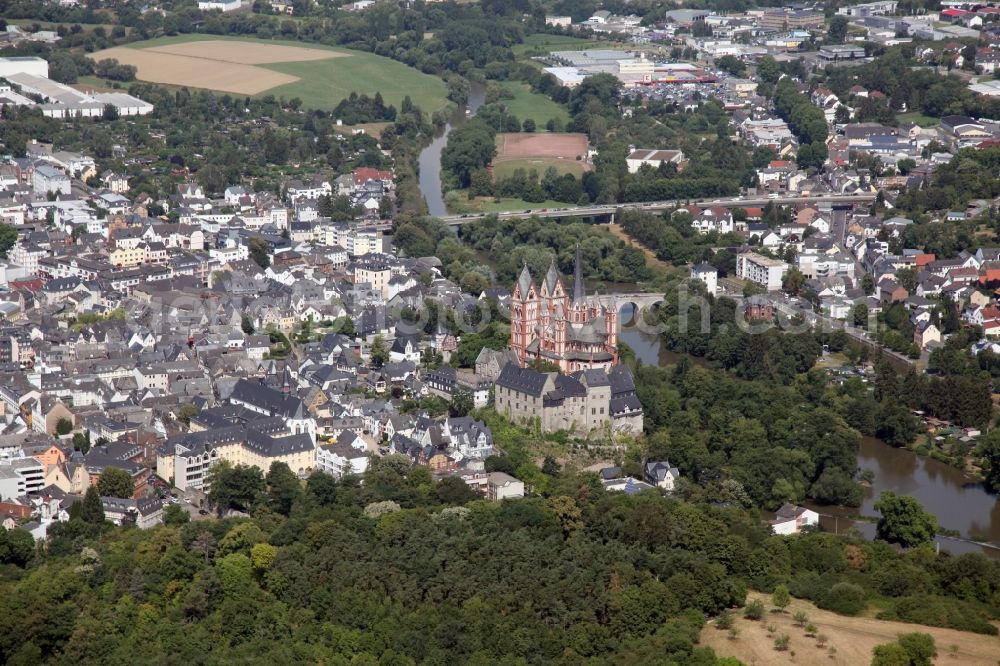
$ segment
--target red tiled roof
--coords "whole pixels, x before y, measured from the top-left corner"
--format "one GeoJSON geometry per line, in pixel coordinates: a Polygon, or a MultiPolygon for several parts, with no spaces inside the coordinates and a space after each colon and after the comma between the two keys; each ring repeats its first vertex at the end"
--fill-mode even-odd
{"type": "Polygon", "coordinates": [[[982,284],[988,284],[988,283],[1000,281],[1000,269],[986,269],[984,273],[980,275],[979,282],[982,284]]]}
{"type": "Polygon", "coordinates": [[[360,167],[354,171],[353,176],[354,182],[358,184],[362,184],[369,181],[376,180],[391,180],[393,176],[391,171],[382,171],[369,167],[360,167]]]}
{"type": "Polygon", "coordinates": [[[10,290],[24,289],[31,291],[35,291],[41,289],[43,285],[41,278],[32,278],[34,279],[16,280],[12,280],[9,284],[10,290]]]}

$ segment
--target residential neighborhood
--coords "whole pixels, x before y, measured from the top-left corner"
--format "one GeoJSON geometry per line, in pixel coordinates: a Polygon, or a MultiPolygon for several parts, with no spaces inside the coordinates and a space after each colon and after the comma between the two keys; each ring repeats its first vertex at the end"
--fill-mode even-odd
{"type": "Polygon", "coordinates": [[[526,0],[380,2],[17,0],[0,11],[0,608],[0,663],[13,665],[165,663],[274,664],[831,664],[997,664],[1000,578],[1000,6],[961,0],[645,3],[526,0]]]}

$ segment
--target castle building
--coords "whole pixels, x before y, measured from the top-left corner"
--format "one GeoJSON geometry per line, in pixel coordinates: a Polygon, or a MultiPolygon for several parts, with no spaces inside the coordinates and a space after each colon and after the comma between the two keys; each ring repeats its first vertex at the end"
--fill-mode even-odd
{"type": "Polygon", "coordinates": [[[536,285],[527,267],[524,267],[514,287],[510,305],[511,319],[511,349],[516,355],[522,368],[537,360],[548,361],[558,366],[563,373],[567,373],[597,368],[609,369],[618,363],[617,335],[617,311],[606,309],[597,299],[586,297],[580,253],[578,248],[574,268],[572,297],[566,290],[553,260],[541,285],[536,285]]]}
{"type": "Polygon", "coordinates": [[[513,363],[508,363],[497,378],[494,395],[494,406],[497,412],[518,423],[537,422],[543,432],[569,431],[584,435],[596,429],[610,426],[611,431],[637,435],[643,431],[643,407],[638,398],[633,377],[627,365],[617,365],[609,371],[602,369],[581,370],[569,375],[554,373],[542,373],[530,368],[522,368],[513,363]]]}

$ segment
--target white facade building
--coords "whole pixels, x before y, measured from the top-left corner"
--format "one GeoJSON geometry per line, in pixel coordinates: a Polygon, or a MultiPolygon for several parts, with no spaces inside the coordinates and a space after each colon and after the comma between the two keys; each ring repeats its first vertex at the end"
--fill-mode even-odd
{"type": "Polygon", "coordinates": [[[685,156],[681,150],[674,150],[637,149],[630,152],[626,159],[626,162],[629,173],[637,173],[642,165],[648,164],[655,169],[664,163],[671,163],[678,165],[683,161],[685,156]]]}
{"type": "Polygon", "coordinates": [[[790,504],[784,504],[776,513],[776,518],[770,523],[775,534],[780,535],[790,535],[799,533],[805,527],[814,527],[819,525],[818,514],[814,511],[798,506],[790,504]]]}
{"type": "Polygon", "coordinates": [[[487,483],[487,497],[492,501],[501,501],[505,499],[512,499],[524,497],[525,490],[523,482],[503,472],[493,472],[488,474],[487,483]]]}
{"type": "Polygon", "coordinates": [[[737,254],[736,267],[737,277],[756,283],[763,287],[768,291],[775,291],[781,289],[783,278],[789,267],[787,263],[752,252],[737,254]]]}
{"type": "Polygon", "coordinates": [[[28,457],[7,460],[0,464],[0,500],[6,501],[22,496],[28,493],[40,491],[45,485],[45,473],[44,466],[34,458],[28,457]]]}
{"type": "Polygon", "coordinates": [[[200,0],[198,3],[199,10],[204,11],[219,10],[217,11],[228,12],[238,10],[241,6],[241,0],[212,0],[204,1],[200,0]]]}
{"type": "Polygon", "coordinates": [[[703,262],[692,267],[690,273],[691,280],[699,280],[705,284],[707,292],[713,296],[717,295],[718,287],[718,272],[716,268],[707,262],[703,262]]]}
{"type": "Polygon", "coordinates": [[[52,193],[67,195],[71,195],[71,180],[65,173],[53,167],[46,165],[41,165],[34,168],[32,174],[32,186],[35,193],[42,195],[52,193]]]}

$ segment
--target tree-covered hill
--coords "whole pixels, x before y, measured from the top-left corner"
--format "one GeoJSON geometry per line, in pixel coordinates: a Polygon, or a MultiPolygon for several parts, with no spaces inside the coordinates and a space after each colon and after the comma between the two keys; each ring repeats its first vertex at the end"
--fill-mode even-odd
{"type": "MultiPolygon", "coordinates": [[[[956,625],[988,633],[1000,599],[1000,566],[980,556],[952,557],[918,549],[902,556],[888,546],[817,534],[788,538],[771,536],[755,514],[732,502],[727,506],[664,498],[654,491],[636,496],[604,492],[595,475],[551,470],[546,495],[499,503],[477,500],[457,478],[436,483],[425,468],[410,469],[392,457],[378,461],[364,480],[338,482],[317,473],[302,486],[287,483],[287,475],[272,472],[263,490],[249,499],[252,518],[187,522],[174,510],[168,524],[149,531],[110,527],[88,511],[77,511],[69,523],[53,526],[51,540],[20,564],[9,562],[0,569],[0,661],[9,664],[538,664],[733,664],[694,643],[706,618],[743,603],[748,586],[768,591],[785,582],[792,592],[838,612],[855,613],[875,599],[895,618],[956,625]]],[[[503,457],[489,461],[492,468],[511,464],[503,457]]]]}

